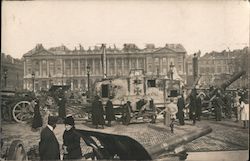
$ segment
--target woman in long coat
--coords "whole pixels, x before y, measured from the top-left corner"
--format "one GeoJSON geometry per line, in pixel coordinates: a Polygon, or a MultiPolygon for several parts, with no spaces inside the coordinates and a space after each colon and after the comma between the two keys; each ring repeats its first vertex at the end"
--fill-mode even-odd
{"type": "Polygon", "coordinates": [[[80,137],[77,133],[75,128],[75,124],[74,119],[72,116],[69,116],[64,119],[65,129],[64,133],[63,134],[63,140],[64,156],[64,160],[79,159],[83,158],[82,157],[82,154],[80,144],[80,137]]]}
{"type": "Polygon", "coordinates": [[[31,103],[34,108],[34,116],[32,122],[32,128],[34,129],[38,129],[36,128],[42,127],[43,123],[43,122],[40,112],[40,104],[38,99],[36,99],[31,102],[31,103]]]}
{"type": "Polygon", "coordinates": [[[95,99],[92,104],[92,121],[93,125],[95,125],[97,129],[99,124],[100,125],[101,125],[103,129],[104,127],[105,122],[104,117],[104,112],[102,102],[100,101],[98,96],[96,96],[95,99]]]}
{"type": "Polygon", "coordinates": [[[240,117],[243,122],[243,126],[244,128],[248,128],[249,124],[248,126],[249,122],[249,103],[247,99],[243,99],[241,102],[240,107],[240,117]]]}
{"type": "Polygon", "coordinates": [[[110,128],[111,124],[111,121],[115,120],[115,116],[113,106],[113,104],[110,97],[108,101],[107,101],[105,109],[106,113],[106,120],[108,121],[108,125],[110,128]]]}

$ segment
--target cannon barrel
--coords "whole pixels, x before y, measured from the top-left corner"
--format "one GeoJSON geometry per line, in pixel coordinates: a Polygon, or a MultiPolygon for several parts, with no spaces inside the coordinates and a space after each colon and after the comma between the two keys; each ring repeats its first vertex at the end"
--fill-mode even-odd
{"type": "Polygon", "coordinates": [[[241,77],[242,76],[246,74],[246,71],[240,71],[240,72],[232,76],[231,78],[220,85],[221,89],[225,90],[225,89],[235,81],[241,77]]]}
{"type": "MultiPolygon", "coordinates": [[[[201,75],[199,75],[195,80],[192,85],[191,88],[191,90],[195,89],[196,87],[197,84],[198,86],[198,83],[201,77],[201,75]]],[[[186,98],[186,102],[188,99],[191,95],[192,91],[190,91],[187,95],[186,98]]]]}
{"type": "Polygon", "coordinates": [[[175,150],[175,148],[176,148],[182,145],[190,142],[196,139],[212,132],[212,128],[208,126],[206,126],[201,128],[200,128],[196,131],[192,131],[183,135],[176,136],[171,138],[168,140],[164,142],[153,146],[148,149],[148,152],[152,158],[152,159],[156,159],[157,158],[161,155],[168,152],[175,150]]]}

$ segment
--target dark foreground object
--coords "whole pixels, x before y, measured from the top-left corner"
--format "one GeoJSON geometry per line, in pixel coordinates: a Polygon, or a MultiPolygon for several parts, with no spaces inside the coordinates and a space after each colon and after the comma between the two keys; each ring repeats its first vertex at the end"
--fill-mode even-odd
{"type": "Polygon", "coordinates": [[[138,142],[132,138],[127,136],[110,134],[92,131],[82,130],[77,130],[77,134],[82,137],[85,142],[88,146],[91,146],[93,150],[92,154],[86,154],[84,158],[89,158],[86,156],[97,159],[105,159],[128,160],[149,160],[158,159],[162,156],[163,158],[171,152],[175,152],[176,156],[183,156],[182,153],[186,150],[178,151],[182,145],[183,145],[207,134],[213,131],[208,125],[195,131],[193,131],[183,135],[176,136],[164,142],[150,147],[146,149],[138,142]]]}

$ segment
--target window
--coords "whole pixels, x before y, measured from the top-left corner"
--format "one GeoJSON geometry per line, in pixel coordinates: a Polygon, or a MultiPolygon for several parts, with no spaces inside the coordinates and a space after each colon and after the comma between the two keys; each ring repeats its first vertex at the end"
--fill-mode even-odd
{"type": "Polygon", "coordinates": [[[135,81],[134,79],[134,84],[142,84],[142,80],[140,80],[136,79],[135,81]]]}
{"type": "Polygon", "coordinates": [[[62,60],[61,59],[57,59],[55,62],[55,73],[57,74],[61,74],[62,72],[62,60]]]}
{"type": "Polygon", "coordinates": [[[109,85],[107,84],[102,84],[101,89],[102,89],[101,93],[102,91],[101,95],[102,93],[102,98],[106,98],[109,97],[109,85]]]}
{"type": "Polygon", "coordinates": [[[99,75],[101,73],[100,68],[100,59],[96,59],[94,60],[95,62],[95,74],[99,75]]]}
{"type": "Polygon", "coordinates": [[[116,61],[116,65],[117,73],[115,74],[119,75],[122,75],[122,59],[117,59],[116,61]]]}
{"type": "Polygon", "coordinates": [[[86,82],[83,78],[81,81],[81,88],[84,89],[86,88],[86,82]]]}
{"type": "Polygon", "coordinates": [[[137,69],[136,60],[136,58],[132,58],[131,61],[131,69],[137,69]]]}
{"type": "Polygon", "coordinates": [[[156,87],[156,80],[148,80],[147,82],[147,86],[150,87],[156,87]]]}
{"type": "Polygon", "coordinates": [[[72,64],[73,67],[73,75],[78,75],[78,60],[74,60],[72,61],[73,65],[72,64]]]}
{"type": "Polygon", "coordinates": [[[114,75],[115,73],[115,68],[114,59],[109,59],[109,73],[110,75],[114,75]]]}
{"type": "Polygon", "coordinates": [[[144,59],[143,58],[139,58],[138,61],[138,67],[139,69],[143,69],[144,67],[144,59]]]}
{"type": "Polygon", "coordinates": [[[71,60],[65,60],[65,73],[66,75],[70,75],[71,73],[71,60]]]}
{"type": "Polygon", "coordinates": [[[42,76],[46,76],[47,74],[47,61],[46,60],[42,60],[42,76]]]}
{"type": "Polygon", "coordinates": [[[85,62],[86,60],[85,59],[81,59],[80,62],[80,73],[81,75],[85,75],[86,67],[86,63],[85,62]]]}
{"type": "Polygon", "coordinates": [[[130,69],[129,68],[129,60],[128,59],[124,59],[124,71],[125,69],[124,74],[127,75],[128,74],[130,69]]]}
{"type": "Polygon", "coordinates": [[[78,80],[75,80],[74,78],[73,83],[73,89],[77,89],[78,87],[78,80]]]}
{"type": "Polygon", "coordinates": [[[35,76],[41,75],[40,74],[40,66],[39,61],[34,61],[33,65],[34,73],[35,71],[35,76]]]}
{"type": "Polygon", "coordinates": [[[49,60],[49,73],[51,76],[54,75],[55,71],[54,73],[55,69],[54,71],[55,67],[55,63],[52,59],[50,62],[49,60]]]}
{"type": "Polygon", "coordinates": [[[90,74],[93,74],[93,68],[92,59],[87,59],[87,64],[86,69],[88,65],[90,68],[90,74]]]}

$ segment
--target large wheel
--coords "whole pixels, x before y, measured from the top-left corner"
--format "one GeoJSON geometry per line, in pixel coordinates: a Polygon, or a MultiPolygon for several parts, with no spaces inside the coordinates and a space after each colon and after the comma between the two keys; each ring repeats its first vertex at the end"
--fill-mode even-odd
{"type": "Polygon", "coordinates": [[[28,160],[27,157],[22,141],[18,140],[14,140],[11,144],[9,149],[8,152],[7,160],[16,160],[21,161],[28,160]]]}
{"type": "Polygon", "coordinates": [[[34,111],[33,107],[32,107],[30,102],[26,101],[20,101],[22,102],[18,102],[13,108],[12,113],[14,120],[20,123],[25,123],[33,118],[34,111]]]}

